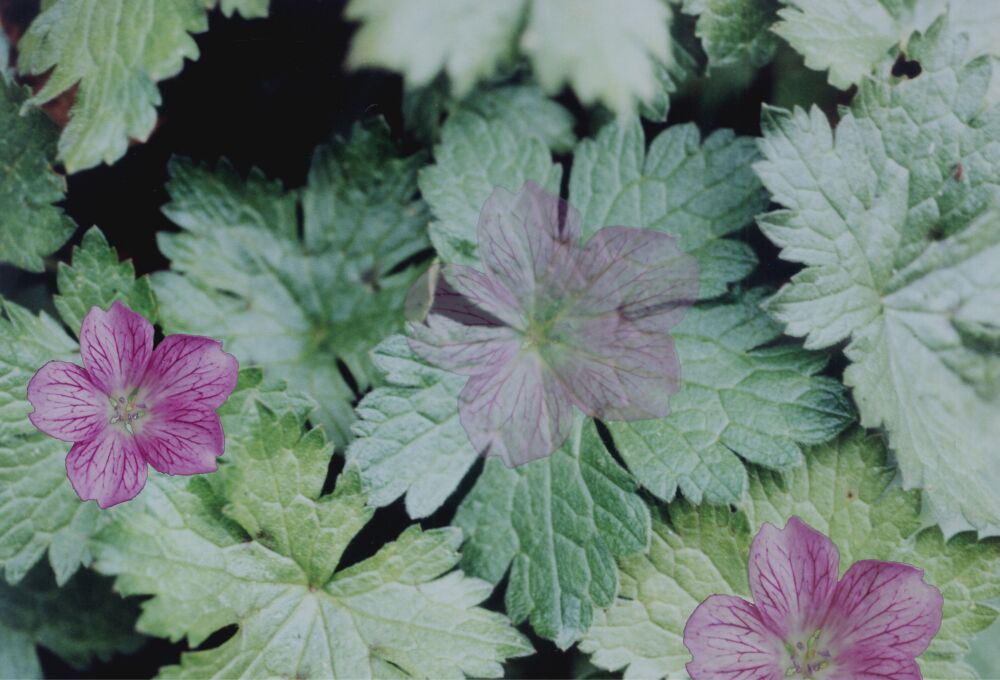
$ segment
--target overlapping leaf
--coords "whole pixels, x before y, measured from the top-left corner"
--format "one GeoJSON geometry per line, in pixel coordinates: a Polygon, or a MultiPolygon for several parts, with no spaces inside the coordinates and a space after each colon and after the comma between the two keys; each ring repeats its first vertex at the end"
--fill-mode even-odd
{"type": "Polygon", "coordinates": [[[711,66],[718,67],[745,64],[757,69],[769,62],[774,55],[778,45],[778,38],[770,29],[777,17],[778,0],[684,0],[682,8],[685,13],[697,15],[696,34],[701,41],[711,66]]]}
{"type": "MultiPolygon", "coordinates": [[[[198,59],[199,49],[190,34],[208,30],[207,9],[215,5],[217,0],[103,0],[95,4],[89,0],[56,0],[46,4],[19,42],[18,68],[22,74],[42,74],[51,71],[43,87],[29,100],[29,104],[42,105],[74,87],[78,87],[68,123],[59,141],[59,157],[71,173],[102,163],[112,163],[124,154],[130,139],[145,141],[154,129],[160,96],[156,83],[180,73],[184,59],[198,59]]],[[[246,17],[266,16],[268,0],[221,0],[222,10],[228,16],[237,11],[246,17]]]]}
{"type": "Polygon", "coordinates": [[[429,228],[431,240],[440,258],[447,262],[474,265],[479,262],[477,227],[480,211],[496,186],[517,192],[526,180],[533,180],[551,192],[558,193],[563,167],[553,162],[547,145],[566,136],[553,137],[545,132],[565,122],[566,111],[556,104],[538,111],[538,119],[526,120],[511,115],[519,107],[514,90],[507,90],[494,97],[499,100],[495,105],[463,107],[450,116],[442,128],[441,141],[434,149],[435,164],[421,170],[419,176],[420,190],[436,218],[429,228]]]}
{"type": "Polygon", "coordinates": [[[833,443],[818,447],[807,455],[807,464],[786,476],[758,470],[752,475],[748,503],[741,512],[680,502],[671,505],[669,514],[654,519],[650,553],[620,559],[623,591],[610,608],[599,612],[581,647],[600,668],[625,670],[625,678],[683,677],[685,664],[691,659],[682,642],[684,624],[697,604],[713,593],[748,595],[747,558],[750,541],[764,521],[781,527],[794,514],[828,535],[839,548],[841,572],[861,558],[911,563],[925,571],[925,579],[936,586],[945,597],[944,617],[940,631],[920,661],[926,678],[974,677],[962,661],[971,635],[989,626],[999,612],[987,603],[1000,595],[1000,544],[995,538],[977,542],[971,533],[961,534],[946,542],[939,528],[922,528],[920,496],[891,485],[895,470],[886,465],[886,452],[879,438],[854,430],[833,443]]]}
{"type": "Polygon", "coordinates": [[[645,551],[649,540],[649,511],[636,492],[635,482],[614,460],[603,446],[593,422],[579,415],[569,440],[551,456],[511,469],[494,459],[488,460],[482,475],[457,512],[454,523],[466,533],[462,565],[467,572],[496,583],[510,570],[506,593],[507,613],[516,622],[528,620],[539,635],[555,641],[562,648],[568,647],[588,629],[595,609],[608,605],[618,591],[619,579],[614,557],[645,551]]]}
{"type": "Polygon", "coordinates": [[[362,23],[352,45],[349,61],[353,66],[378,66],[400,71],[411,89],[429,84],[441,73],[446,73],[457,96],[467,94],[476,82],[494,75],[499,67],[511,61],[517,47],[531,61],[538,82],[551,94],[568,84],[585,104],[600,102],[624,117],[635,112],[641,103],[650,104],[663,94],[662,75],[673,63],[669,5],[661,0],[629,0],[611,4],[598,0],[504,0],[486,5],[468,0],[427,0],[402,4],[386,0],[354,0],[347,6],[346,17],[362,23]]]}
{"type": "Polygon", "coordinates": [[[818,70],[829,70],[829,82],[842,90],[861,82],[885,57],[892,48],[899,44],[905,45],[912,32],[926,30],[936,18],[947,12],[954,26],[970,36],[970,49],[973,56],[988,54],[1000,57],[1000,7],[994,3],[962,0],[843,0],[837,3],[823,0],[780,0],[786,6],[778,12],[782,20],[772,28],[805,57],[806,66],[818,70]]]}
{"type": "Polygon", "coordinates": [[[845,382],[853,388],[863,425],[887,428],[906,488],[923,487],[929,512],[948,534],[973,527],[987,534],[1000,533],[1000,471],[995,464],[1000,438],[1000,353],[1000,219],[987,208],[1000,197],[1000,110],[984,103],[992,69],[985,58],[966,60],[966,39],[954,36],[947,22],[940,21],[925,35],[911,40],[907,53],[922,64],[922,74],[897,83],[888,78],[888,63],[879,79],[866,81],[834,132],[821,112],[765,110],[763,149],[767,158],[757,169],[776,201],[788,207],[760,219],[762,230],[783,249],[781,257],[807,265],[767,306],[793,335],[806,336],[806,348],[824,347],[849,338],[845,382]]]}
{"type": "Polygon", "coordinates": [[[153,276],[165,331],[210,335],[222,339],[242,363],[258,365],[313,398],[320,405],[314,416],[339,445],[346,441],[353,414],[354,387],[366,391],[373,379],[368,350],[402,326],[404,296],[417,271],[414,267],[395,268],[426,247],[426,208],[415,196],[419,156],[398,159],[384,123],[356,127],[350,139],[316,152],[307,187],[302,190],[303,236],[299,238],[296,217],[298,192],[287,192],[254,170],[245,181],[225,162],[213,170],[179,160],[172,162],[171,201],[163,210],[185,231],[160,235],[159,246],[171,261],[171,270],[153,276]]]}
{"type": "Polygon", "coordinates": [[[347,460],[357,465],[370,502],[377,507],[387,505],[405,493],[407,513],[414,518],[426,517],[440,507],[456,488],[478,456],[459,421],[458,396],[467,378],[431,367],[414,354],[406,338],[396,335],[381,343],[371,354],[377,368],[384,372],[388,385],[377,387],[362,399],[357,408],[359,420],[353,428],[356,438],[347,449],[347,460]]]}
{"type": "Polygon", "coordinates": [[[241,414],[227,448],[226,463],[212,478],[153,478],[140,498],[116,514],[116,521],[96,539],[97,569],[118,576],[116,587],[125,594],[151,594],[137,625],[141,631],[174,639],[184,636],[195,646],[216,630],[236,623],[238,632],[219,647],[184,654],[180,665],[163,669],[164,677],[196,675],[200,677],[407,677],[499,676],[503,659],[530,653],[530,644],[501,616],[476,606],[490,594],[491,585],[455,571],[461,534],[455,529],[422,530],[414,525],[367,560],[337,570],[346,547],[372,516],[355,470],[349,466],[339,477],[333,494],[321,493],[333,449],[320,430],[303,431],[304,414],[292,410],[279,415],[269,408],[275,395],[240,401],[241,414]]]}
{"type": "Polygon", "coordinates": [[[650,228],[667,232],[679,238],[682,249],[698,258],[700,269],[700,298],[705,299],[715,297],[725,292],[727,284],[742,279],[753,269],[757,260],[748,245],[725,237],[747,225],[767,204],[766,195],[750,166],[759,156],[752,139],[735,137],[729,130],[717,131],[702,142],[696,126],[689,124],[670,127],[655,138],[647,150],[640,122],[634,119],[626,123],[606,125],[594,140],[586,140],[577,147],[570,184],[569,201],[581,214],[585,239],[604,226],[624,226],[650,228]]]}
{"type": "Polygon", "coordinates": [[[758,306],[764,291],[757,290],[745,295],[738,303],[695,306],[673,332],[682,368],[682,389],[671,401],[671,414],[665,419],[607,423],[621,458],[643,486],[661,500],[672,501],[679,489],[691,503],[742,504],[749,478],[743,460],[774,470],[788,470],[804,463],[802,446],[830,441],[853,420],[853,412],[841,384],[830,378],[814,375],[826,365],[827,357],[788,343],[769,345],[780,336],[780,329],[758,306]]]}
{"type": "MultiPolygon", "coordinates": [[[[77,343],[59,322],[43,311],[36,315],[15,304],[6,301],[0,321],[0,559],[7,581],[16,584],[47,551],[58,584],[64,583],[82,565],[92,561],[88,539],[106,520],[94,503],[81,503],[65,475],[65,457],[70,445],[39,434],[26,417],[32,409],[26,398],[26,385],[37,369],[50,360],[80,361],[77,343]]],[[[136,279],[131,262],[120,262],[97,228],[87,232],[80,247],[74,250],[72,266],[60,265],[57,307],[65,324],[78,333],[81,315],[93,304],[106,308],[115,300],[121,300],[155,319],[156,306],[147,276],[136,279]]]]}
{"type": "Polygon", "coordinates": [[[36,644],[52,651],[75,668],[85,669],[95,657],[107,662],[112,653],[132,653],[140,647],[142,639],[133,628],[139,610],[134,602],[125,602],[111,592],[109,580],[83,570],[61,587],[57,588],[47,567],[39,564],[19,586],[13,587],[0,582],[0,678],[43,678],[36,650],[36,644]]]}
{"type": "MultiPolygon", "coordinates": [[[[43,257],[55,252],[73,233],[76,225],[55,204],[64,198],[65,179],[53,170],[57,130],[41,112],[28,112],[23,116],[19,110],[29,93],[8,80],[0,71],[0,165],[3,169],[3,180],[0,184],[0,260],[33,271],[43,271],[43,257]]],[[[0,43],[0,51],[6,56],[6,43],[0,43]]]]}

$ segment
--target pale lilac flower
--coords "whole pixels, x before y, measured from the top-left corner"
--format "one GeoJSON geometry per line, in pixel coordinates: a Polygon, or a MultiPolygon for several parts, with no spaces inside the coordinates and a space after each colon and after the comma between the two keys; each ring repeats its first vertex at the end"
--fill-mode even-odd
{"type": "Polygon", "coordinates": [[[568,437],[574,406],[590,416],[611,420],[636,420],[665,417],[669,412],[669,399],[680,387],[680,366],[669,330],[679,322],[698,294],[698,261],[681,251],[674,237],[649,229],[610,227],[599,230],[582,248],[580,220],[574,208],[530,181],[516,195],[497,188],[481,209],[478,232],[482,270],[455,264],[446,265],[425,324],[411,324],[411,345],[418,354],[442,369],[469,376],[459,400],[460,421],[476,450],[500,457],[510,467],[551,454],[568,437]]]}
{"type": "Polygon", "coordinates": [[[80,350],[84,366],[52,360],[39,369],[28,384],[27,395],[35,410],[29,416],[32,423],[46,434],[73,444],[66,459],[67,475],[81,500],[95,499],[102,509],[131,499],[141,491],[147,479],[147,463],[164,474],[187,475],[214,471],[224,448],[224,435],[216,409],[225,402],[237,382],[238,365],[235,358],[222,350],[221,342],[201,336],[171,335],[153,349],[153,325],[126,306],[115,301],[108,313],[94,306],[84,319],[80,333],[80,350]]]}
{"type": "Polygon", "coordinates": [[[928,646],[941,625],[943,600],[939,590],[923,581],[923,571],[909,565],[868,559],[854,563],[838,582],[839,553],[832,541],[794,516],[782,531],[766,522],[752,542],[749,560],[749,580],[753,603],[734,596],[713,595],[697,606],[684,629],[684,642],[694,658],[686,667],[693,680],[785,680],[789,678],[820,680],[918,680],[922,677],[915,660],[928,646]]]}

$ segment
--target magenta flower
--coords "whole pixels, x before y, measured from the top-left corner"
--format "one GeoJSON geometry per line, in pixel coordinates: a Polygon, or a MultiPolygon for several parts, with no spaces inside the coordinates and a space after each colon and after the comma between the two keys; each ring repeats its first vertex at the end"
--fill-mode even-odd
{"type": "Polygon", "coordinates": [[[766,522],[752,542],[749,560],[749,580],[753,604],[735,596],[713,595],[697,606],[684,629],[684,643],[694,658],[686,667],[693,680],[784,680],[792,678],[819,680],[918,680],[922,677],[915,660],[928,646],[941,625],[943,598],[938,589],[922,581],[923,571],[910,565],[866,559],[853,564],[838,583],[839,552],[833,542],[794,516],[782,531],[766,522]]]}
{"type": "Polygon", "coordinates": [[[611,226],[598,231],[582,248],[579,215],[566,203],[530,181],[515,195],[498,188],[482,206],[478,228],[482,269],[452,264],[444,266],[444,284],[437,288],[426,324],[411,324],[411,345],[418,354],[442,369],[470,376],[459,398],[460,421],[476,450],[500,457],[510,467],[551,454],[568,437],[574,406],[589,415],[609,420],[635,420],[665,417],[670,412],[669,399],[680,387],[680,366],[670,333],[696,298],[698,286],[698,261],[681,251],[675,238],[655,230],[611,226]]]}
{"type": "Polygon", "coordinates": [[[95,499],[102,509],[131,499],[141,491],[147,479],[147,463],[162,473],[188,475],[213,471],[224,448],[224,435],[216,409],[225,402],[237,382],[238,365],[235,357],[223,351],[220,342],[203,336],[169,335],[153,350],[153,325],[124,305],[115,301],[108,313],[94,306],[84,319],[80,333],[80,350],[84,366],[53,360],[41,367],[28,384],[27,395],[34,409],[29,418],[38,429],[52,437],[73,443],[66,460],[67,474],[81,500],[95,499]]]}

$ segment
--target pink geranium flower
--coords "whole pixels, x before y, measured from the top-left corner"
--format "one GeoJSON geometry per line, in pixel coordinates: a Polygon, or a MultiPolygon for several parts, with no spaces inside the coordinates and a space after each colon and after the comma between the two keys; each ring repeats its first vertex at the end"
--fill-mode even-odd
{"type": "Polygon", "coordinates": [[[102,509],[131,499],[139,493],[147,480],[147,463],[164,474],[187,475],[214,471],[224,448],[224,435],[216,409],[225,402],[237,382],[238,365],[235,357],[223,351],[220,342],[209,338],[185,335],[169,335],[153,350],[153,325],[126,306],[115,301],[108,313],[94,306],[84,319],[80,333],[80,350],[84,366],[53,360],[41,367],[28,384],[27,395],[34,409],[29,419],[42,432],[73,444],[66,459],[67,475],[81,500],[95,499],[102,509]]]}
{"type": "Polygon", "coordinates": [[[510,467],[551,454],[568,437],[574,406],[591,416],[612,420],[635,420],[665,417],[670,412],[669,399],[680,387],[680,366],[670,332],[698,296],[698,267],[696,259],[684,253],[673,236],[650,229],[608,226],[595,233],[582,248],[580,219],[573,207],[529,181],[517,195],[497,188],[484,205],[477,225],[482,270],[452,263],[443,267],[444,283],[437,288],[426,324],[411,324],[411,344],[417,353],[438,367],[469,377],[459,399],[460,421],[476,450],[500,457],[510,467]]]}
{"type": "Polygon", "coordinates": [[[713,595],[697,606],[684,629],[684,642],[694,658],[686,667],[693,680],[784,680],[791,678],[818,680],[918,680],[922,677],[915,660],[928,646],[941,625],[943,598],[938,589],[922,581],[923,571],[905,564],[865,559],[853,564],[838,583],[839,552],[833,542],[794,516],[782,531],[765,522],[751,545],[748,574],[753,604],[735,596],[713,595]]]}

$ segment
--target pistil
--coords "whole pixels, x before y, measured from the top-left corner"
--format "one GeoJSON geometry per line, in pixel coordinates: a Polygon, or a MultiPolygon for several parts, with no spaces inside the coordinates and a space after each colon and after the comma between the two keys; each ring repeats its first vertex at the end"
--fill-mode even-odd
{"type": "Polygon", "coordinates": [[[140,419],[145,415],[145,411],[148,407],[144,402],[134,403],[135,392],[127,400],[125,396],[120,396],[116,399],[109,399],[110,403],[114,410],[114,414],[109,418],[109,425],[121,424],[124,430],[130,434],[134,434],[133,423],[140,419]]]}
{"type": "Polygon", "coordinates": [[[819,648],[819,641],[821,634],[821,630],[816,630],[805,643],[800,640],[793,645],[789,642],[785,645],[791,664],[785,671],[785,678],[798,678],[806,680],[815,678],[817,673],[827,667],[833,658],[829,650],[819,648]]]}

